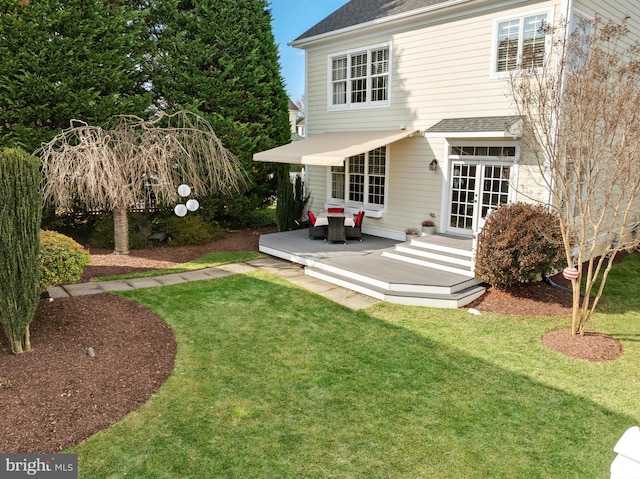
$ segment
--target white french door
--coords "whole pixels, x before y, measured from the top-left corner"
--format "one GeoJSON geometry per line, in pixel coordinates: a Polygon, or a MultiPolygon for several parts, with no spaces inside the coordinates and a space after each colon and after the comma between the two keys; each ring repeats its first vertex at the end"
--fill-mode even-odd
{"type": "Polygon", "coordinates": [[[448,232],[469,236],[480,230],[489,211],[509,202],[511,166],[504,164],[495,164],[478,161],[454,160],[451,163],[450,188],[450,206],[448,232]]]}

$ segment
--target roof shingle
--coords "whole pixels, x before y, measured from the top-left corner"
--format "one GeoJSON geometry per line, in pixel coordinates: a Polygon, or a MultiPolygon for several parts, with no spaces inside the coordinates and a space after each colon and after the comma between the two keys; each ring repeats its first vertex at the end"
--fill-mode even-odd
{"type": "Polygon", "coordinates": [[[433,6],[449,0],[352,0],[318,23],[294,40],[294,42],[315,36],[353,26],[422,8],[433,6]]]}

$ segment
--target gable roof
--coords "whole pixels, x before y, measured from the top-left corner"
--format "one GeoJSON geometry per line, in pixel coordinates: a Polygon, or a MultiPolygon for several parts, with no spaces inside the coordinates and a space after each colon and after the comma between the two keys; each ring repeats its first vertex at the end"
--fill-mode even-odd
{"type": "Polygon", "coordinates": [[[299,109],[297,105],[289,98],[288,101],[288,110],[291,111],[299,111],[299,109]]]}
{"type": "Polygon", "coordinates": [[[437,6],[438,4],[451,3],[451,0],[352,0],[312,27],[294,40],[294,42],[323,34],[401,14],[420,9],[437,6]]]}

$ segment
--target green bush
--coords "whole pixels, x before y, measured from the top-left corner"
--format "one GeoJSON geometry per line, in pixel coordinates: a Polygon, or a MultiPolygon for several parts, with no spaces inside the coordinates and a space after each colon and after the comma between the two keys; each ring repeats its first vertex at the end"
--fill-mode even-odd
{"type": "Polygon", "coordinates": [[[42,176],[40,170],[40,160],[19,149],[5,149],[0,152],[0,322],[11,344],[12,353],[21,353],[30,350],[29,325],[34,316],[40,296],[38,285],[38,265],[39,245],[38,236],[43,206],[41,188],[42,176]]]}
{"type": "Polygon", "coordinates": [[[73,283],[79,280],[83,272],[84,266],[89,263],[91,259],[89,253],[79,244],[69,237],[57,232],[40,230],[40,287],[43,291],[53,286],[64,283],[73,283]]]}
{"type": "Polygon", "coordinates": [[[179,217],[175,216],[168,218],[164,226],[166,231],[170,237],[171,244],[177,246],[206,244],[223,238],[226,234],[226,230],[217,224],[208,223],[199,216],[190,214],[184,217],[179,217]]]}
{"type": "Polygon", "coordinates": [[[475,273],[478,278],[499,288],[508,288],[520,283],[537,280],[542,273],[548,273],[557,270],[563,263],[562,237],[557,217],[550,213],[542,206],[523,203],[516,203],[506,206],[502,206],[490,215],[478,236],[478,245],[476,254],[475,273]]]}
{"type": "Polygon", "coordinates": [[[255,211],[243,217],[239,225],[240,228],[263,228],[277,225],[276,224],[275,209],[271,208],[264,208],[255,211]]]}

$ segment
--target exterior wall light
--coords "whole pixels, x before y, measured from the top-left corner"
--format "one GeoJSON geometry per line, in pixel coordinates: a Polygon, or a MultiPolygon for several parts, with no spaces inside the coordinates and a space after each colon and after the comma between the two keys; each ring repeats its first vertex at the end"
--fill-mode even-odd
{"type": "Polygon", "coordinates": [[[437,169],[438,165],[438,161],[435,159],[434,159],[430,162],[429,166],[429,170],[431,171],[435,171],[437,169]]]}

